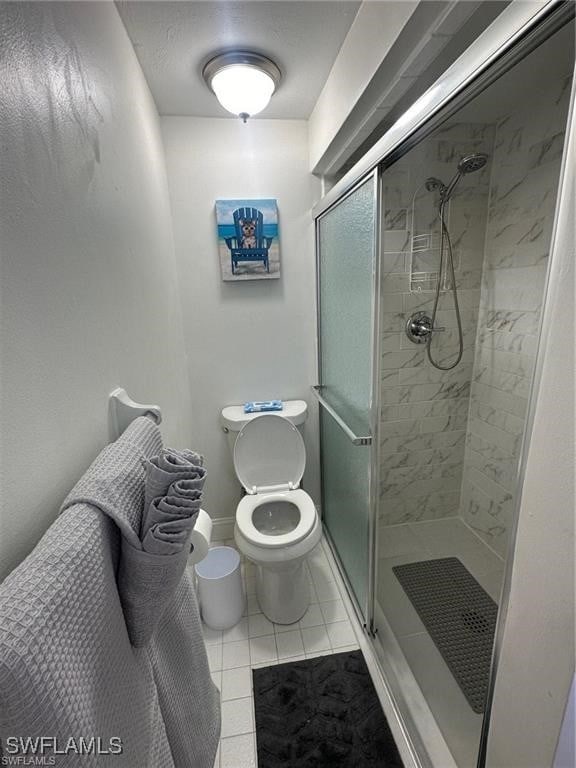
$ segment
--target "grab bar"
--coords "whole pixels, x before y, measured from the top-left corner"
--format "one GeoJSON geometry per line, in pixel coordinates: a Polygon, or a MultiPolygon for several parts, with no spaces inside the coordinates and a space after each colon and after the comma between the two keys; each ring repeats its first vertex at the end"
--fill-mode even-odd
{"type": "Polygon", "coordinates": [[[313,385],[311,388],[315,395],[318,401],[331,416],[345,433],[354,445],[372,445],[372,436],[358,436],[353,431],[324,398],[321,393],[322,385],[313,385]]]}

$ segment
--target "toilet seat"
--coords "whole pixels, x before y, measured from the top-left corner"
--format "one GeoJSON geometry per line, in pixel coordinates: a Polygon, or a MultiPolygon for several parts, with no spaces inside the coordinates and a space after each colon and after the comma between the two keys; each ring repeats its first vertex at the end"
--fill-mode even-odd
{"type": "Polygon", "coordinates": [[[236,523],[241,534],[247,541],[256,546],[275,549],[292,545],[298,543],[308,536],[314,527],[317,517],[315,506],[310,496],[301,489],[295,489],[285,491],[250,494],[244,496],[238,505],[236,513],[236,523]],[[263,533],[256,528],[253,521],[253,514],[261,505],[277,502],[291,503],[296,506],[300,514],[300,518],[294,529],[288,533],[277,535],[263,533]]]}

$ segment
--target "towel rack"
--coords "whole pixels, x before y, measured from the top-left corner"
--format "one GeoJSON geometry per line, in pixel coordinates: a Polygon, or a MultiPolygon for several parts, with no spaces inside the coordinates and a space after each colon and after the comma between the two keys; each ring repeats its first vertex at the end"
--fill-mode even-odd
{"type": "Polygon", "coordinates": [[[162,415],[160,407],[154,404],[143,404],[135,402],[127,393],[124,388],[116,388],[110,393],[108,401],[109,405],[109,432],[111,441],[116,440],[125,430],[131,422],[140,416],[148,415],[159,425],[162,421],[162,415]]]}
{"type": "Polygon", "coordinates": [[[322,385],[313,385],[311,388],[321,406],[326,410],[351,441],[355,445],[362,445],[364,446],[372,444],[372,436],[368,435],[364,436],[357,436],[354,432],[339,415],[335,410],[325,399],[321,393],[322,385]]]}

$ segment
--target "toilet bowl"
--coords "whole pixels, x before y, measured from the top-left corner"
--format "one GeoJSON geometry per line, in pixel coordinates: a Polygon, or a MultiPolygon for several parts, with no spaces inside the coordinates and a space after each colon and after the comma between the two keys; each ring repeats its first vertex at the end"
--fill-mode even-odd
{"type": "Polygon", "coordinates": [[[234,442],[234,465],[237,476],[246,491],[236,510],[234,535],[239,551],[256,565],[256,596],[262,612],[274,623],[288,624],[298,621],[306,612],[310,600],[309,585],[305,565],[306,559],[320,540],[322,532],[320,520],[311,497],[299,486],[304,471],[306,457],[304,443],[299,431],[289,418],[275,414],[264,413],[244,422],[234,442]]]}

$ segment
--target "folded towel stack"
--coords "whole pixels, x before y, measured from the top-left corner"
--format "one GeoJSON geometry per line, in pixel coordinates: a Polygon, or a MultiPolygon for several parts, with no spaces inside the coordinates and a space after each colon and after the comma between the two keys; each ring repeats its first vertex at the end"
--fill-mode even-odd
{"type": "Polygon", "coordinates": [[[158,455],[144,461],[145,479],[144,506],[140,531],[140,548],[136,548],[124,538],[122,542],[122,555],[119,571],[119,590],[133,647],[140,647],[148,643],[157,625],[166,604],[166,597],[175,590],[183,575],[190,550],[190,536],[200,509],[206,473],[202,456],[190,450],[179,451],[168,448],[162,450],[158,455]]]}
{"type": "Polygon", "coordinates": [[[206,473],[202,456],[190,450],[178,451],[168,448],[162,450],[160,454],[144,462],[146,476],[144,508],[140,537],[144,551],[156,554],[171,555],[179,553],[187,543],[199,512],[206,473]]]}

